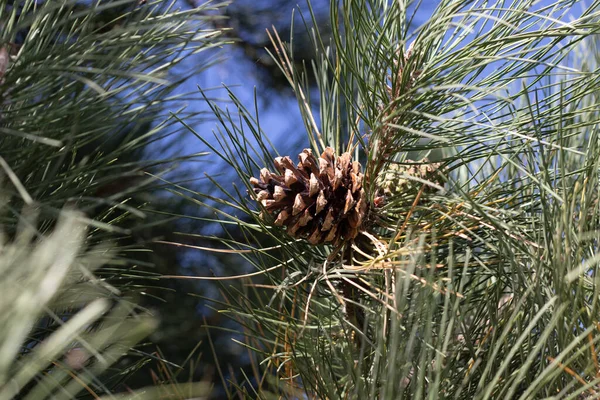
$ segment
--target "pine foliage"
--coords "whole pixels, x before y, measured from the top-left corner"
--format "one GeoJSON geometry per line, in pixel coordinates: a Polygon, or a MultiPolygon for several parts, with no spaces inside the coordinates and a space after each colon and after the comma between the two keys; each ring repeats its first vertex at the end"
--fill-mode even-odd
{"type": "Polygon", "coordinates": [[[398,399],[467,399],[596,398],[600,393],[600,367],[596,348],[600,339],[598,275],[598,159],[598,57],[596,36],[600,30],[600,3],[557,0],[548,3],[525,0],[441,1],[428,20],[416,28],[413,24],[419,2],[345,0],[331,3],[330,15],[333,40],[325,44],[316,28],[310,27],[317,58],[309,72],[290,62],[294,36],[286,43],[273,31],[273,56],[296,94],[312,151],[317,155],[331,147],[336,154],[349,153],[364,166],[364,188],[370,211],[356,238],[314,245],[290,233],[287,227],[261,217],[261,190],[253,191],[260,169],[277,170],[272,160],[279,155],[261,129],[258,116],[229,93],[239,116],[213,102],[212,108],[220,121],[211,139],[196,132],[226,162],[246,186],[230,190],[220,185],[221,199],[198,192],[194,201],[219,213],[216,219],[233,238],[220,241],[257,268],[248,276],[254,283],[241,292],[224,286],[229,315],[246,327],[243,344],[257,361],[253,376],[232,385],[230,393],[259,398],[398,399]],[[311,72],[319,82],[317,102],[307,82],[311,72]]]}

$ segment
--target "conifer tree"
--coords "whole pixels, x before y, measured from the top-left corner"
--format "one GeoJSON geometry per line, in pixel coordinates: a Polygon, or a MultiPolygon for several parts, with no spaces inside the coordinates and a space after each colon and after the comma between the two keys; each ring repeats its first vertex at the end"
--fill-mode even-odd
{"type": "MultiPolygon", "coordinates": [[[[600,390],[598,258],[598,143],[598,64],[599,2],[504,0],[442,0],[422,26],[411,25],[420,2],[343,0],[330,2],[331,41],[324,41],[316,27],[309,27],[316,58],[305,70],[289,60],[295,42],[272,31],[273,55],[297,97],[307,133],[307,150],[298,149],[299,156],[277,153],[252,106],[242,103],[230,92],[238,116],[212,102],[212,109],[221,122],[213,132],[221,147],[211,147],[238,175],[243,188],[219,185],[220,197],[196,192],[196,202],[214,210],[231,239],[222,239],[219,251],[225,246],[254,265],[245,292],[223,287],[228,296],[228,314],[246,328],[243,344],[256,361],[254,376],[230,386],[229,396],[340,399],[469,399],[596,398],[600,390]],[[313,73],[318,83],[317,99],[307,83],[313,73]]],[[[203,132],[194,132],[208,144],[216,143],[203,132]]]]}

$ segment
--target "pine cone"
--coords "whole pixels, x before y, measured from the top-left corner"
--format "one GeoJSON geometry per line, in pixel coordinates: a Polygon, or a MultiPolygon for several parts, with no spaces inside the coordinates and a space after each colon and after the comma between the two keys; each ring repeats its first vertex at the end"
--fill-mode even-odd
{"type": "Polygon", "coordinates": [[[254,187],[256,198],[274,219],[274,225],[285,226],[289,235],[298,238],[305,238],[313,245],[329,242],[337,245],[343,240],[351,240],[357,236],[368,209],[367,200],[362,186],[363,178],[360,164],[356,161],[352,162],[351,153],[345,153],[336,158],[333,149],[328,147],[317,161],[310,149],[304,149],[299,156],[300,161],[296,166],[289,157],[278,157],[273,161],[280,174],[273,174],[264,167],[260,173],[260,179],[251,178],[250,182],[254,187]]]}

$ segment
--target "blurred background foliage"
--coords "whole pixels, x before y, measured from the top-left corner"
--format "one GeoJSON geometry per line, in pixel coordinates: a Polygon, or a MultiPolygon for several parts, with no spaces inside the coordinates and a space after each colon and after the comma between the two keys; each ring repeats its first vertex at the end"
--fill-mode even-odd
{"type": "MultiPolygon", "coordinates": [[[[169,357],[177,360],[181,354],[188,355],[202,339],[201,313],[185,294],[196,291],[196,286],[152,279],[156,275],[178,273],[181,264],[176,249],[152,245],[159,238],[168,238],[177,228],[176,219],[153,212],[178,209],[182,203],[172,198],[161,197],[165,184],[158,178],[169,174],[181,181],[190,177],[175,171],[183,161],[196,163],[202,160],[203,152],[179,152],[178,156],[167,157],[168,138],[175,140],[182,129],[171,116],[173,111],[192,123],[203,120],[201,113],[185,110],[185,104],[202,98],[195,89],[179,91],[183,82],[214,65],[220,57],[218,49],[228,41],[215,26],[222,4],[211,3],[192,9],[171,2],[107,1],[7,1],[0,2],[0,97],[3,105],[0,112],[2,197],[2,231],[9,240],[16,240],[21,225],[33,224],[29,241],[42,239],[53,228],[64,207],[74,208],[84,214],[83,222],[90,225],[85,242],[87,246],[109,245],[113,256],[94,272],[97,279],[90,280],[112,288],[95,294],[114,302],[131,301],[135,313],[152,315],[157,322],[163,316],[174,316],[173,321],[166,318],[147,343],[130,352],[105,371],[103,385],[95,381],[87,395],[153,384],[151,370],[163,365],[157,347],[160,343],[171,344],[183,334],[191,338],[185,344],[165,347],[169,357]],[[202,64],[182,64],[183,60],[205,52],[202,64]],[[21,211],[24,207],[35,210],[36,218],[32,221],[23,217],[21,211]],[[192,329],[181,321],[198,321],[192,329]],[[176,289],[177,297],[169,296],[176,289]]],[[[52,335],[64,321],[69,321],[80,306],[74,302],[71,307],[63,307],[47,317],[38,318],[21,350],[22,356],[52,335]]],[[[214,365],[212,355],[207,362],[214,365]]]]}

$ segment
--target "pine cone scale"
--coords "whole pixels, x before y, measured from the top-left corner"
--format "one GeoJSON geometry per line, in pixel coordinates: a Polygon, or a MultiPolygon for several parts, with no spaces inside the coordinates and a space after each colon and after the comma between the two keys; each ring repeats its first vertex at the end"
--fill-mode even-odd
{"type": "Polygon", "coordinates": [[[318,214],[324,209],[327,204],[326,196],[325,195],[323,191],[324,190],[321,190],[318,195],[317,200],[316,214],[318,214]]]}

